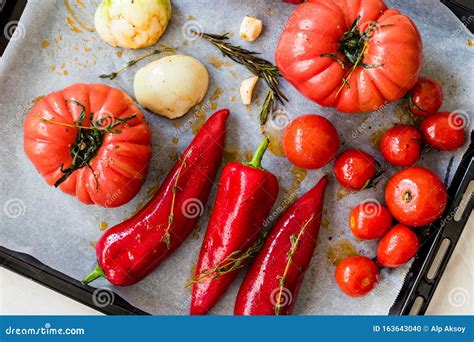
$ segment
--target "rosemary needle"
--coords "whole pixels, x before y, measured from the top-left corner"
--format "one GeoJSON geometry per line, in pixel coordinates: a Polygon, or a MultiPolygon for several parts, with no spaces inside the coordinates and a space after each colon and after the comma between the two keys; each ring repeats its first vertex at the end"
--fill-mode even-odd
{"type": "Polygon", "coordinates": [[[229,39],[228,33],[221,35],[219,35],[190,31],[194,34],[206,40],[214,45],[222,52],[224,56],[228,57],[237,63],[245,66],[251,72],[257,76],[262,77],[270,89],[267,95],[260,114],[260,122],[263,126],[268,118],[268,114],[272,112],[277,101],[284,105],[284,101],[288,101],[288,99],[282,92],[279,87],[279,79],[281,75],[277,67],[268,61],[258,56],[260,53],[254,51],[250,51],[239,46],[235,46],[226,41],[229,39]]]}
{"type": "Polygon", "coordinates": [[[134,65],[135,64],[140,61],[154,55],[164,52],[175,51],[176,49],[177,48],[165,47],[161,49],[156,49],[150,52],[135,59],[133,59],[129,61],[119,69],[116,71],[112,72],[108,74],[102,74],[98,76],[101,78],[107,78],[111,80],[113,80],[116,76],[127,68],[134,65]]]}

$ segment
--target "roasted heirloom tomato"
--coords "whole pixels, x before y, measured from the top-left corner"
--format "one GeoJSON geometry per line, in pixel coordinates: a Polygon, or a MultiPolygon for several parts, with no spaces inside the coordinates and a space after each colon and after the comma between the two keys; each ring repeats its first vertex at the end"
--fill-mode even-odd
{"type": "Polygon", "coordinates": [[[421,142],[421,135],[417,128],[413,126],[403,125],[396,126],[389,129],[384,133],[380,142],[380,151],[384,158],[391,163],[398,166],[409,166],[415,163],[420,158],[421,142]]]}
{"type": "Polygon", "coordinates": [[[143,114],[130,97],[121,90],[102,84],[74,84],[62,90],[45,96],[31,110],[24,123],[24,151],[49,185],[58,186],[63,192],[77,197],[81,202],[106,207],[117,207],[129,201],[137,194],[145,179],[151,154],[151,134],[143,114]]]}
{"type": "Polygon", "coordinates": [[[442,215],[447,203],[447,194],[446,187],[438,176],[430,170],[423,167],[415,166],[403,170],[394,175],[388,182],[385,192],[385,199],[388,207],[393,216],[400,222],[408,226],[418,227],[432,223],[442,215]]]}
{"type": "Polygon", "coordinates": [[[359,297],[365,295],[373,289],[378,281],[379,277],[379,271],[377,265],[369,258],[362,256],[355,256],[351,257],[348,257],[338,263],[335,272],[335,281],[343,292],[352,297],[359,297]]]}
{"type": "Polygon", "coordinates": [[[429,78],[425,77],[420,77],[416,84],[410,92],[410,110],[413,114],[421,117],[425,117],[432,114],[437,112],[442,105],[444,96],[441,88],[439,84],[435,81],[429,78]]]}
{"type": "Polygon", "coordinates": [[[409,17],[394,9],[388,9],[383,0],[311,0],[298,6],[289,19],[279,41],[276,51],[275,60],[283,76],[305,96],[323,106],[335,107],[340,111],[349,113],[373,111],[385,104],[402,98],[414,85],[418,79],[422,63],[422,42],[417,27],[409,17]]]}

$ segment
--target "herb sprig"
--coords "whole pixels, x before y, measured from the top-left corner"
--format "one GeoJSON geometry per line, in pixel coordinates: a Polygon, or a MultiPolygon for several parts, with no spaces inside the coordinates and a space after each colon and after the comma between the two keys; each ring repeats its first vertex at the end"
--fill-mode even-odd
{"type": "Polygon", "coordinates": [[[303,225],[299,232],[297,236],[293,235],[290,236],[290,241],[291,245],[289,250],[287,253],[287,262],[284,271],[282,275],[277,276],[279,283],[279,288],[277,296],[275,306],[274,304],[275,315],[279,315],[281,311],[282,306],[282,298],[286,283],[286,278],[293,260],[295,254],[299,245],[301,238],[304,233],[306,228],[313,220],[315,216],[311,216],[307,222],[303,225]]]}
{"type": "Polygon", "coordinates": [[[255,75],[263,78],[269,88],[270,88],[259,116],[261,125],[264,125],[270,113],[275,109],[277,101],[281,103],[288,102],[288,98],[284,95],[279,86],[279,79],[281,76],[278,67],[266,60],[258,56],[260,52],[250,51],[239,46],[232,45],[228,41],[229,37],[229,33],[219,35],[190,31],[194,34],[202,38],[216,46],[223,54],[223,55],[244,66],[255,75]]]}
{"type": "Polygon", "coordinates": [[[134,65],[140,61],[154,55],[159,54],[165,52],[169,52],[177,50],[175,49],[177,48],[165,47],[160,49],[156,49],[150,52],[135,59],[133,59],[129,61],[124,65],[116,71],[112,72],[108,74],[102,74],[98,76],[101,78],[106,78],[112,80],[120,73],[129,67],[134,65]]]}
{"type": "Polygon", "coordinates": [[[191,147],[186,154],[182,159],[180,165],[174,184],[172,188],[172,199],[170,213],[168,216],[168,224],[162,237],[161,241],[165,243],[169,250],[171,246],[171,238],[170,233],[171,227],[174,222],[174,211],[177,191],[181,189],[178,187],[178,182],[183,170],[186,166],[186,160],[192,151],[191,147]]]}
{"type": "Polygon", "coordinates": [[[215,267],[211,269],[205,270],[195,277],[187,282],[184,286],[186,288],[196,283],[199,284],[203,283],[211,279],[216,279],[220,276],[232,272],[245,266],[246,260],[251,258],[257,254],[263,246],[265,239],[265,234],[261,234],[257,241],[245,251],[237,250],[228,255],[225,259],[219,262],[215,267]]]}
{"type": "Polygon", "coordinates": [[[349,80],[356,68],[360,66],[367,69],[380,67],[384,64],[367,64],[362,61],[369,47],[369,41],[372,37],[375,30],[384,27],[394,25],[392,24],[387,24],[369,23],[365,31],[361,33],[358,28],[361,18],[359,15],[354,21],[350,29],[343,35],[339,46],[338,51],[344,56],[345,60],[332,53],[321,54],[320,57],[328,57],[332,58],[340,64],[343,70],[345,67],[346,61],[350,67],[343,78],[340,87],[336,93],[337,97],[344,87],[350,88],[349,80]]]}
{"type": "MultiPolygon", "coordinates": [[[[64,168],[64,164],[61,165],[60,170],[63,174],[53,185],[57,187],[66,180],[72,173],[81,168],[88,167],[96,177],[95,173],[90,164],[91,159],[96,156],[102,144],[105,133],[112,133],[117,134],[121,132],[117,127],[136,117],[136,113],[124,118],[118,118],[107,116],[102,117],[93,123],[93,113],[90,114],[90,118],[91,126],[84,126],[83,122],[85,118],[86,112],[84,105],[74,100],[69,99],[65,102],[73,103],[81,108],[81,112],[78,117],[77,124],[71,124],[55,121],[41,116],[38,118],[42,121],[67,127],[76,128],[78,132],[74,143],[71,147],[71,154],[72,160],[71,164],[68,168],[64,168]],[[106,126],[103,126],[105,119],[113,119],[113,122],[106,126]]],[[[96,178],[96,188],[99,186],[96,178]]]]}

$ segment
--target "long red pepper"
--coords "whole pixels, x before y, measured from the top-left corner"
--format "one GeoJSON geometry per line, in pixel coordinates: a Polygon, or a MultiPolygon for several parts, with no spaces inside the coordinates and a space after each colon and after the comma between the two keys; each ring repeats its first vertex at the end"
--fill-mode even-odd
{"type": "Polygon", "coordinates": [[[261,167],[261,160],[269,142],[266,137],[255,153],[251,162],[247,163],[231,162],[223,169],[213,211],[208,226],[201,250],[194,278],[188,284],[193,284],[190,314],[195,315],[206,314],[216,303],[232,283],[248,260],[256,254],[261,246],[261,237],[263,224],[277,197],[279,188],[278,181],[274,175],[261,167]]]}
{"type": "Polygon", "coordinates": [[[317,241],[322,213],[325,189],[329,179],[325,175],[319,183],[300,198],[281,215],[276,224],[267,238],[264,246],[251,266],[241,286],[237,297],[234,311],[235,315],[286,315],[291,314],[304,274],[309,265],[317,241]]]}
{"type": "Polygon", "coordinates": [[[98,264],[91,274],[86,277],[83,282],[88,283],[99,277],[104,276],[114,285],[125,286],[133,284],[141,280],[154,270],[164,259],[177,249],[193,230],[202,212],[222,159],[225,141],[225,127],[229,111],[225,109],[217,112],[210,117],[170,171],[156,194],[139,212],[123,222],[107,230],[96,244],[96,251],[98,264]]]}

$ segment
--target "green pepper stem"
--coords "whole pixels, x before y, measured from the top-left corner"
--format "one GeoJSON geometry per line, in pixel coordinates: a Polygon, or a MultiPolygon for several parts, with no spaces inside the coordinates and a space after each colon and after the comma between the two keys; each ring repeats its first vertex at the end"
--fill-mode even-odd
{"type": "Polygon", "coordinates": [[[96,266],[92,272],[82,280],[82,283],[86,285],[87,284],[91,282],[100,277],[105,277],[105,275],[99,264],[96,264],[96,266]]]}
{"type": "Polygon", "coordinates": [[[263,169],[261,165],[261,162],[264,154],[268,146],[270,141],[268,137],[266,135],[255,152],[250,162],[243,164],[259,169],[263,169]]]}

